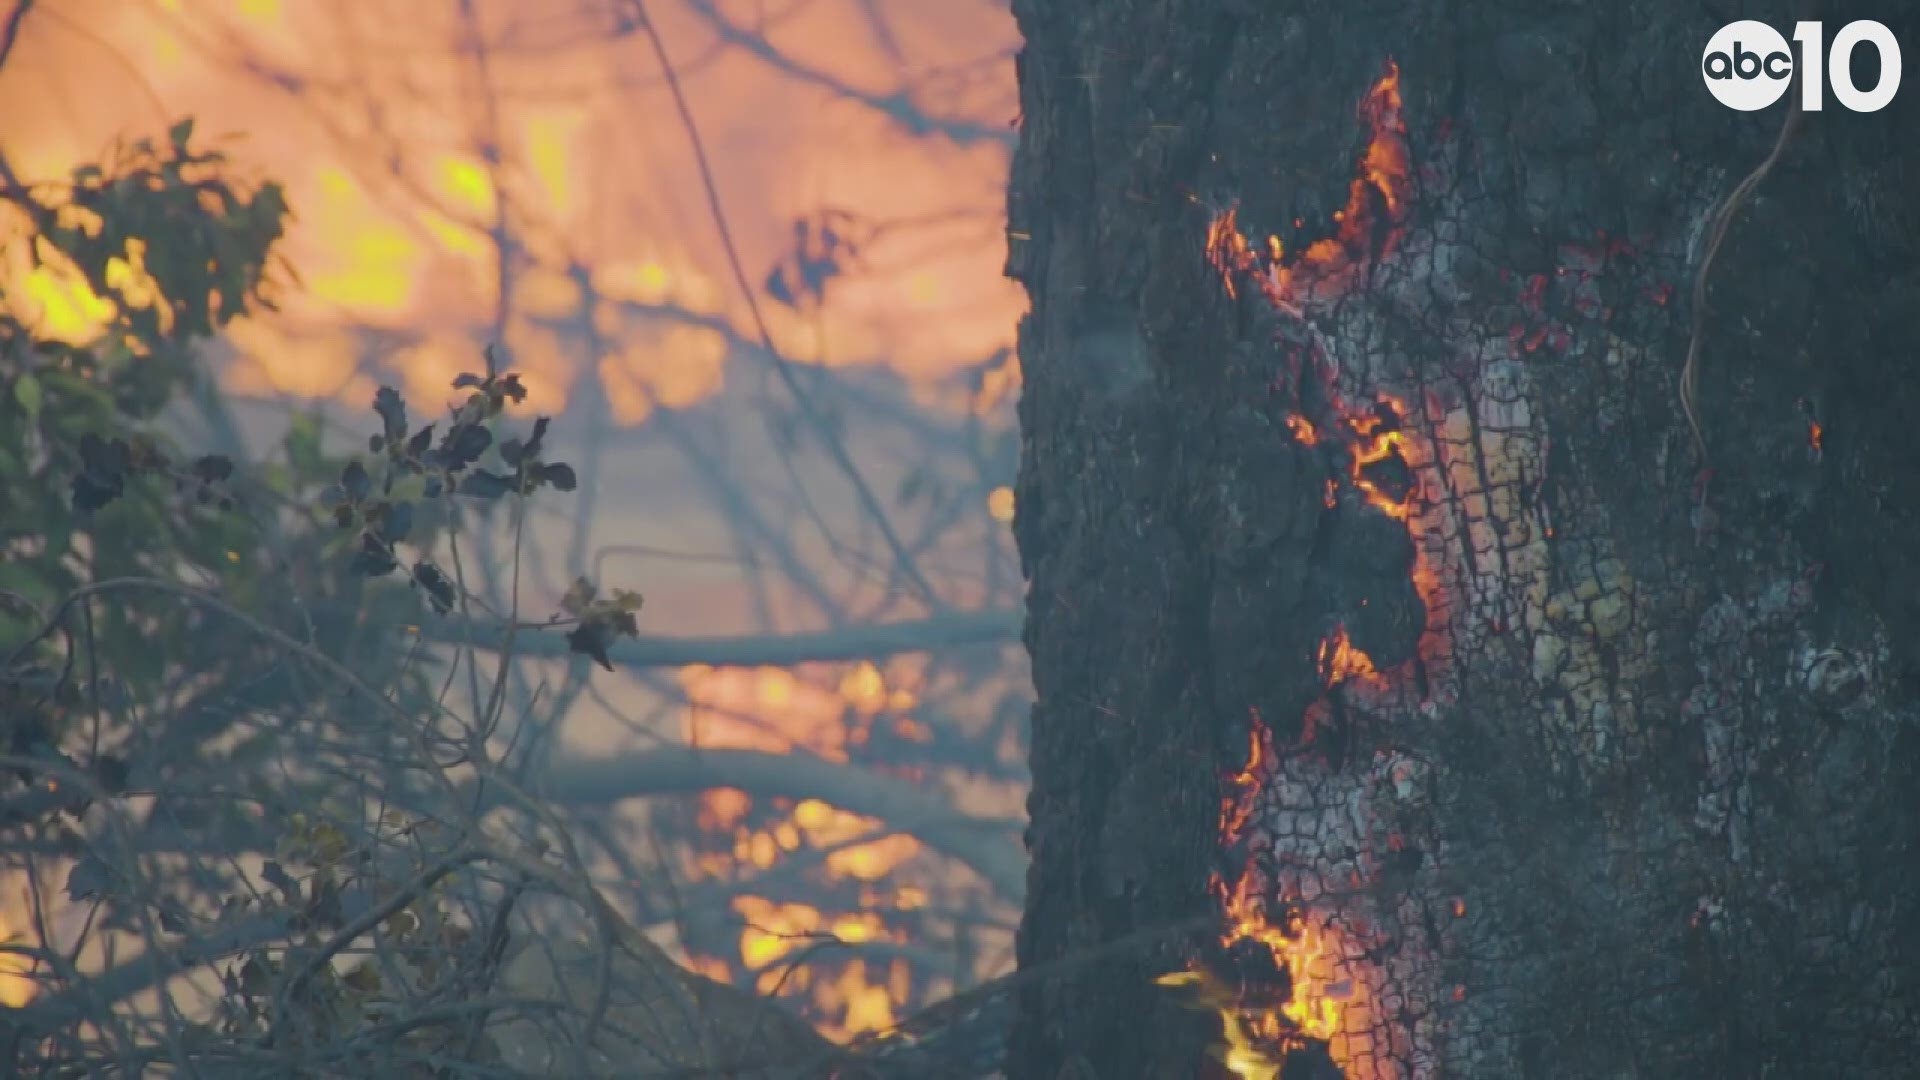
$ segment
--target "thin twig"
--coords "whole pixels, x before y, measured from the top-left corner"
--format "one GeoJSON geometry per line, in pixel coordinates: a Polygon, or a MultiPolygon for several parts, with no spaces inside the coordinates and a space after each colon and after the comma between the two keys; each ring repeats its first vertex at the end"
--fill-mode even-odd
{"type": "Polygon", "coordinates": [[[690,106],[660,34],[646,8],[645,0],[629,0],[632,12],[648,38],[693,151],[708,206],[733,277],[745,301],[763,347],[772,360],[776,373],[800,406],[801,412],[844,476],[894,554],[900,572],[934,611],[943,611],[948,607],[918,569],[902,540],[894,530],[883,508],[832,428],[822,416],[785,356],[777,349],[739,255],[717,188],[714,172],[690,106]]]}
{"type": "Polygon", "coordinates": [[[36,0],[19,0],[4,22],[0,24],[0,68],[4,66],[18,40],[25,17],[34,7],[36,0]]]}

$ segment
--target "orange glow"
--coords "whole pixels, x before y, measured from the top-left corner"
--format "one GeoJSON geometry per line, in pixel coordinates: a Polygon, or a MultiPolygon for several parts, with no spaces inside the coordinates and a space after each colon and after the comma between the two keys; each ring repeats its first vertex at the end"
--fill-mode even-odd
{"type": "MultiPolygon", "coordinates": [[[[598,285],[629,278],[617,300],[684,308],[636,315],[644,322],[675,323],[686,311],[714,317],[710,329],[735,342],[755,335],[700,200],[700,180],[659,76],[632,36],[575,32],[582,13],[558,0],[466,5],[393,5],[371,0],[315,5],[256,0],[227,4],[93,2],[58,16],[29,15],[0,80],[0,101],[59,101],[59,109],[9,110],[0,116],[0,139],[15,170],[30,181],[60,177],[121,135],[137,138],[191,114],[204,134],[245,133],[228,151],[237,163],[285,183],[295,213],[284,249],[304,281],[272,319],[282,335],[396,330],[482,342],[496,324],[499,280],[495,225],[511,230],[516,274],[580,268],[598,285]],[[475,63],[474,39],[489,43],[485,64],[475,63]]],[[[823,0],[787,12],[768,30],[723,5],[718,16],[768,38],[778,62],[751,48],[712,49],[713,23],[678,4],[651,13],[679,60],[703,130],[719,154],[717,182],[747,274],[756,283],[792,244],[792,221],[833,208],[855,208],[866,228],[859,264],[842,266],[818,309],[800,314],[760,296],[779,348],[806,363],[891,366],[919,390],[1009,346],[1025,294],[1005,276],[1004,187],[1012,140],[1002,134],[1015,91],[1010,57],[1018,32],[1005,6],[982,0],[891,7],[878,35],[862,0],[823,0]],[[928,118],[931,134],[899,119],[902,108],[928,118]]],[[[639,423],[670,398],[702,400],[726,384],[705,374],[662,392],[660,372],[602,362],[633,339],[624,332],[592,350],[571,332],[548,341],[526,334],[515,350],[515,369],[541,371],[557,387],[610,376],[621,422],[639,423]]],[[[47,334],[85,341],[107,310],[52,272],[30,283],[4,270],[9,302],[33,306],[47,334]]],[[[298,361],[261,355],[231,375],[243,393],[330,396],[363,408],[359,386],[292,370],[298,361]]],[[[711,365],[675,347],[660,367],[711,365]]]]}
{"type": "Polygon", "coordinates": [[[1287,253],[1277,238],[1269,238],[1263,258],[1240,231],[1235,207],[1225,210],[1209,224],[1206,248],[1208,260],[1223,277],[1230,298],[1237,296],[1236,277],[1262,270],[1260,285],[1275,305],[1291,311],[1308,301],[1342,294],[1366,269],[1391,252],[1410,203],[1411,177],[1397,63],[1389,61],[1386,74],[1374,85],[1361,104],[1361,118],[1372,134],[1343,208],[1333,214],[1338,226],[1334,235],[1313,241],[1302,251],[1287,253]]]}
{"type": "MultiPolygon", "coordinates": [[[[57,102],[57,108],[0,110],[0,147],[26,181],[60,178],[114,140],[156,134],[182,115],[196,117],[197,144],[226,150],[239,176],[283,182],[294,214],[281,250],[302,281],[226,335],[220,386],[241,395],[336,401],[362,420],[376,384],[395,383],[421,416],[434,416],[494,336],[531,392],[519,414],[596,401],[617,424],[636,425],[705,402],[766,368],[671,99],[640,35],[604,33],[604,11],[556,0],[399,5],[378,0],[119,3],[77,0],[65,14],[32,12],[0,78],[0,101],[57,102]]],[[[654,4],[651,14],[677,61],[712,160],[727,227],[780,351],[799,363],[890,369],[921,403],[1002,421],[1022,382],[1012,332],[1027,304],[1022,286],[1002,275],[1017,26],[1000,0],[890,5],[878,16],[866,0],[813,0],[762,24],[740,5],[654,4]],[[860,246],[806,311],[780,304],[761,283],[794,247],[793,222],[825,213],[853,216],[860,246]],[[735,22],[771,52],[715,42],[715,18],[735,22]]],[[[890,663],[793,670],[688,668],[679,673],[691,742],[777,754],[803,750],[843,763],[861,739],[932,740],[932,714],[911,715],[925,689],[890,663]]],[[[834,846],[819,872],[863,890],[923,852],[909,835],[876,835],[880,823],[813,801],[792,806],[723,789],[697,799],[700,872],[734,879],[804,849],[834,846]]],[[[58,260],[32,272],[11,244],[0,291],[48,336],[84,343],[97,336],[115,310],[58,260]]],[[[911,996],[906,964],[810,959],[846,1030],[877,1023],[911,996]]],[[[140,303],[140,268],[164,253],[131,250],[113,277],[125,303],[140,303]]],[[[690,617],[713,620],[711,596],[731,587],[701,579],[690,617]]],[[[1011,489],[984,493],[991,520],[1010,520],[1011,489]]],[[[999,816],[1019,804],[976,794],[968,812],[999,816]]],[[[928,891],[898,887],[898,907],[932,904],[928,891]]],[[[724,976],[732,950],[696,962],[724,976]]],[[[818,911],[812,929],[838,928],[838,914],[818,911]]],[[[685,623],[678,633],[738,630],[685,623]]]]}
{"type": "Polygon", "coordinates": [[[887,705],[888,695],[885,679],[878,666],[870,661],[862,661],[853,666],[840,680],[839,692],[853,708],[865,715],[871,715],[882,711],[887,705]]]}
{"type": "Polygon", "coordinates": [[[1221,275],[1229,298],[1237,298],[1236,275],[1253,268],[1257,261],[1245,237],[1239,230],[1237,220],[1237,208],[1229,208],[1209,223],[1206,251],[1209,261],[1221,275]]]}
{"type": "MultiPolygon", "coordinates": [[[[1242,957],[1250,946],[1264,953],[1286,977],[1290,994],[1277,1008],[1251,999],[1253,987],[1230,987],[1202,961],[1158,981],[1198,989],[1201,1005],[1220,1014],[1223,1040],[1215,1052],[1229,1071],[1243,1080],[1278,1080],[1287,1053],[1311,1040],[1324,1042],[1335,1064],[1352,1080],[1382,1076],[1375,1017],[1366,988],[1374,967],[1363,921],[1348,922],[1333,901],[1322,897],[1310,903],[1268,881],[1261,859],[1251,858],[1235,872],[1215,874],[1210,883],[1225,921],[1220,943],[1228,957],[1242,957]]],[[[1294,437],[1305,446],[1333,438],[1352,458],[1344,476],[1328,478],[1322,502],[1335,509],[1341,485],[1350,484],[1368,504],[1407,526],[1415,542],[1413,583],[1428,613],[1415,658],[1387,673],[1353,644],[1344,625],[1338,625],[1316,651],[1316,667],[1329,692],[1306,708],[1299,748],[1308,747],[1329,717],[1331,697],[1351,687],[1369,697],[1414,687],[1413,664],[1435,663],[1445,654],[1447,638],[1439,576],[1425,537],[1434,532],[1425,476],[1437,459],[1407,403],[1383,394],[1360,408],[1343,401],[1332,372],[1319,370],[1332,411],[1318,427],[1301,415],[1285,418],[1294,437]]],[[[1242,279],[1253,279],[1276,309],[1300,318],[1312,302],[1339,298],[1371,274],[1397,242],[1410,204],[1410,172],[1397,66],[1390,61],[1385,75],[1367,93],[1359,112],[1371,135],[1343,208],[1334,214],[1335,233],[1291,254],[1272,236],[1258,253],[1239,229],[1236,209],[1229,208],[1210,222],[1204,252],[1233,298],[1242,279]]],[[[1226,780],[1219,830],[1223,850],[1238,850],[1278,769],[1294,758],[1277,755],[1270,730],[1256,713],[1247,766],[1226,780]]],[[[1364,887],[1367,877],[1356,867],[1347,873],[1355,890],[1364,887]]]]}
{"type": "Polygon", "coordinates": [[[729,345],[721,333],[698,325],[653,325],[649,328],[635,327],[624,350],[603,357],[597,369],[614,417],[624,424],[637,424],[645,420],[657,406],[676,410],[696,403],[721,388],[729,345]]]}
{"type": "Polygon", "coordinates": [[[1823,452],[1823,427],[1818,421],[1809,421],[1809,445],[1816,453],[1823,452]]]}
{"type": "Polygon", "coordinates": [[[1011,523],[1014,519],[1015,507],[1014,491],[1008,486],[1000,486],[991,491],[988,498],[989,514],[994,520],[1003,524],[1011,523]]]}
{"type": "MultiPolygon", "coordinates": [[[[903,661],[883,667],[871,662],[851,663],[826,680],[784,668],[683,668],[679,677],[691,704],[688,711],[689,739],[699,745],[756,749],[777,753],[799,748],[843,761],[848,736],[864,730],[844,717],[874,718],[915,705],[912,669],[903,661]]],[[[840,1040],[889,1026],[912,989],[912,971],[903,963],[883,971],[839,952],[800,954],[825,934],[847,942],[899,940],[886,920],[887,893],[881,890],[862,912],[834,914],[809,905],[749,895],[736,898],[735,908],[748,922],[737,942],[741,964],[757,972],[760,989],[804,994],[826,1035],[840,1040]]],[[[698,801],[698,824],[708,836],[731,842],[731,857],[696,856],[701,871],[723,876],[737,873],[740,866],[766,870],[797,850],[825,850],[824,871],[832,880],[880,883],[925,849],[912,835],[885,832],[882,822],[812,799],[801,800],[785,811],[757,805],[751,796],[735,790],[703,792],[698,801]]],[[[887,721],[902,738],[931,737],[930,731],[909,717],[895,715],[887,721]]],[[[902,888],[892,905],[904,911],[925,902],[925,892],[902,888]]],[[[726,972],[725,962],[709,956],[703,963],[726,972]]]]}
{"type": "MultiPolygon", "coordinates": [[[[0,1007],[17,1008],[24,1006],[35,997],[37,983],[30,977],[34,964],[27,958],[15,953],[0,953],[0,1007]]],[[[21,932],[13,927],[7,911],[0,909],[0,943],[22,945],[26,943],[21,932]]]]}
{"type": "MultiPolygon", "coordinates": [[[[1335,1062],[1349,1071],[1371,1044],[1366,1002],[1341,936],[1326,919],[1316,920],[1297,902],[1287,902],[1278,921],[1271,917],[1262,875],[1251,863],[1232,879],[1216,874],[1209,883],[1227,922],[1220,943],[1230,950],[1251,945],[1266,951],[1277,970],[1285,971],[1292,987],[1288,1000],[1275,1009],[1250,1006],[1203,966],[1159,977],[1159,985],[1196,987],[1202,1005],[1215,1009],[1221,1015],[1225,1045],[1219,1053],[1224,1065],[1241,1080],[1277,1080],[1283,1055],[1307,1039],[1326,1041],[1335,1062]]],[[[1236,843],[1255,811],[1272,753],[1270,732],[1257,716],[1252,717],[1248,763],[1228,780],[1220,817],[1222,843],[1230,847],[1236,843]]]]}
{"type": "Polygon", "coordinates": [[[1318,662],[1323,682],[1330,687],[1353,678],[1376,676],[1378,672],[1371,658],[1351,644],[1345,626],[1341,625],[1322,643],[1318,655],[1318,662]]]}
{"type": "MultiPolygon", "coordinates": [[[[862,913],[829,918],[815,908],[802,904],[779,904],[754,896],[736,897],[732,906],[747,924],[740,938],[740,959],[748,969],[759,972],[755,983],[763,995],[789,989],[807,993],[814,1005],[835,1021],[823,1026],[824,1035],[844,1041],[863,1033],[881,1030],[895,1025],[894,998],[906,996],[908,972],[902,964],[874,981],[864,958],[854,957],[829,978],[818,978],[803,962],[803,953],[821,941],[831,939],[850,944],[894,939],[876,914],[862,913]]],[[[709,973],[727,979],[724,966],[715,971],[709,960],[709,973]]]]}
{"type": "MultiPolygon", "coordinates": [[[[1354,445],[1351,477],[1356,487],[1364,493],[1370,503],[1397,520],[1406,520],[1411,510],[1411,501],[1405,498],[1397,501],[1379,489],[1365,474],[1366,468],[1386,461],[1400,453],[1405,443],[1404,433],[1400,429],[1380,431],[1381,421],[1376,415],[1348,419],[1348,423],[1355,434],[1365,440],[1354,445]]],[[[1397,416],[1405,416],[1404,406],[1389,399],[1382,403],[1389,406],[1397,416]]]]}
{"type": "Polygon", "coordinates": [[[1296,414],[1289,414],[1286,418],[1287,425],[1297,440],[1305,446],[1315,446],[1318,441],[1318,435],[1313,425],[1303,417],[1296,414]]]}

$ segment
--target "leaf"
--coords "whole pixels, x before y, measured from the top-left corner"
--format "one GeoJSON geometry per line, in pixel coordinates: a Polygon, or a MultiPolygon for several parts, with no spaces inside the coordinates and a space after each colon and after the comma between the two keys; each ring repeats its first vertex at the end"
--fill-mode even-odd
{"type": "Polygon", "coordinates": [[[589,620],[581,623],[566,635],[570,651],[588,656],[609,671],[615,670],[610,661],[608,651],[615,638],[614,630],[607,622],[600,620],[589,620]]]}
{"type": "Polygon", "coordinates": [[[177,152],[183,152],[193,133],[195,122],[193,117],[189,116],[179,121],[170,127],[168,133],[169,139],[177,152]]]}
{"type": "Polygon", "coordinates": [[[458,470],[466,467],[478,459],[492,443],[492,435],[488,429],[475,423],[464,423],[451,428],[439,448],[440,463],[449,470],[458,470]]]}
{"type": "Polygon", "coordinates": [[[73,502],[77,511],[88,512],[102,508],[123,494],[128,473],[134,468],[133,451],[127,442],[119,439],[105,440],[93,432],[86,432],[78,444],[82,468],[73,481],[73,502]]]}
{"type": "Polygon", "coordinates": [[[421,919],[411,910],[403,908],[389,917],[386,923],[386,930],[392,936],[403,941],[418,931],[421,919]]]}
{"type": "Polygon", "coordinates": [[[389,386],[381,386],[376,393],[372,407],[381,418],[386,441],[391,444],[396,443],[406,437],[407,423],[405,403],[397,391],[389,386]]]}
{"type": "Polygon", "coordinates": [[[286,896],[295,897],[299,896],[299,884],[285,869],[281,863],[275,860],[267,860],[262,867],[261,878],[268,884],[277,889],[286,896]]]}
{"type": "Polygon", "coordinates": [[[91,770],[96,783],[108,796],[118,796],[126,791],[128,784],[130,771],[125,759],[112,754],[102,753],[93,760],[91,770]]]}
{"type": "Polygon", "coordinates": [[[379,992],[382,984],[379,972],[371,962],[364,961],[352,968],[343,976],[342,981],[344,985],[362,995],[371,996],[379,992]]]}
{"type": "Polygon", "coordinates": [[[66,893],[71,901],[80,902],[104,896],[112,884],[111,869],[96,854],[88,853],[75,864],[69,874],[66,885],[66,893]]]}
{"type": "Polygon", "coordinates": [[[612,597],[612,602],[620,611],[631,614],[637,613],[643,608],[644,598],[640,593],[625,589],[614,589],[612,597]]]}
{"type": "Polygon", "coordinates": [[[389,547],[372,532],[362,533],[362,543],[349,564],[349,570],[356,574],[371,577],[385,576],[397,568],[398,564],[389,547]]]}
{"type": "Polygon", "coordinates": [[[321,823],[314,826],[309,836],[317,864],[323,866],[336,863],[346,854],[349,845],[346,835],[337,827],[329,823],[321,823]]]}
{"type": "Polygon", "coordinates": [[[340,486],[348,501],[357,503],[365,499],[371,490],[371,481],[368,472],[360,462],[354,461],[344,467],[340,476],[340,486]]]}
{"type": "Polygon", "coordinates": [[[571,492],[577,488],[577,479],[573,469],[565,463],[550,463],[539,466],[535,471],[535,478],[561,492],[571,492]]]}
{"type": "Polygon", "coordinates": [[[13,388],[13,396],[29,419],[37,419],[44,401],[44,390],[38,379],[30,372],[22,374],[16,381],[13,388]]]}
{"type": "Polygon", "coordinates": [[[429,424],[414,434],[408,441],[405,449],[408,457],[418,459],[429,449],[435,425],[429,424]]]}
{"type": "Polygon", "coordinates": [[[586,576],[578,576],[560,600],[559,605],[562,611],[574,617],[582,617],[597,595],[598,589],[586,576]]]}
{"type": "Polygon", "coordinates": [[[506,494],[514,489],[514,478],[496,474],[486,470],[477,470],[461,478],[458,489],[459,493],[477,498],[496,499],[506,494]]]}
{"type": "Polygon", "coordinates": [[[414,565],[412,579],[426,594],[429,604],[438,614],[445,615],[452,610],[456,598],[454,584],[437,566],[423,560],[414,565]]]}
{"type": "Polygon", "coordinates": [[[405,541],[410,533],[414,520],[413,505],[405,500],[385,503],[379,528],[379,536],[389,545],[405,541]]]}
{"type": "Polygon", "coordinates": [[[257,956],[249,956],[242,966],[239,975],[239,985],[249,996],[264,997],[271,988],[270,976],[265,965],[261,963],[257,956]]]}
{"type": "Polygon", "coordinates": [[[485,380],[480,376],[470,373],[462,373],[453,380],[452,387],[458,389],[472,387],[477,388],[482,386],[485,380]]]}
{"type": "Polygon", "coordinates": [[[229,457],[219,454],[210,454],[194,459],[188,470],[204,484],[223,482],[231,478],[234,471],[234,464],[229,457]]]}

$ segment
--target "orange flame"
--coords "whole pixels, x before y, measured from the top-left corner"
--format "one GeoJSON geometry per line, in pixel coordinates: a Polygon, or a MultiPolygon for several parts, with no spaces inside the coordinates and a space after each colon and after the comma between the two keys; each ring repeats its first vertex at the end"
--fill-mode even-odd
{"type": "Polygon", "coordinates": [[[1341,624],[1321,645],[1318,656],[1319,666],[1324,684],[1331,687],[1349,679],[1374,676],[1379,674],[1371,658],[1365,653],[1352,645],[1345,626],[1341,624]]]}
{"type": "Polygon", "coordinates": [[[1306,446],[1315,446],[1318,441],[1318,434],[1311,422],[1297,414],[1289,414],[1286,418],[1287,425],[1299,442],[1306,446]]]}
{"type": "MultiPolygon", "coordinates": [[[[1276,896],[1258,862],[1251,859],[1235,876],[1216,874],[1210,883],[1227,923],[1220,941],[1231,950],[1258,946],[1287,974],[1290,995],[1278,1008],[1260,1008],[1200,965],[1161,978],[1161,984],[1199,987],[1203,1005],[1220,1013],[1225,1046],[1218,1053],[1227,1069],[1242,1080],[1278,1080],[1286,1053],[1313,1039],[1324,1042],[1333,1060],[1349,1078],[1375,1075],[1373,1018],[1356,969],[1359,943],[1346,940],[1337,916],[1303,905],[1299,896],[1276,896]]],[[[1259,271],[1258,284],[1275,307],[1297,314],[1313,294],[1342,293],[1393,249],[1410,205],[1411,176],[1397,65],[1389,61],[1386,74],[1367,92],[1360,115],[1372,132],[1333,235],[1313,242],[1290,257],[1276,237],[1269,237],[1263,257],[1240,231],[1235,208],[1219,214],[1209,225],[1205,255],[1233,298],[1239,277],[1259,271]]],[[[1366,501],[1414,531],[1423,504],[1417,477],[1434,458],[1409,438],[1407,404],[1387,396],[1368,409],[1346,408],[1334,394],[1335,430],[1352,454],[1347,478],[1366,501]],[[1387,491],[1388,479],[1374,467],[1396,461],[1407,469],[1407,490],[1387,491]]],[[[1247,765],[1229,778],[1220,817],[1220,835],[1227,849],[1235,848],[1256,812],[1275,756],[1270,731],[1255,714],[1247,765]]],[[[1382,687],[1409,684],[1412,661],[1392,674],[1383,673],[1340,624],[1317,650],[1317,669],[1329,691],[1355,679],[1382,687]]],[[[1413,582],[1430,615],[1418,649],[1422,661],[1436,661],[1445,648],[1439,576],[1417,534],[1413,582]]],[[[1323,435],[1307,418],[1290,414],[1285,421],[1299,443],[1315,446],[1323,435]]],[[[1325,696],[1307,709],[1305,741],[1328,706],[1325,696]]],[[[1330,508],[1337,504],[1337,481],[1329,477],[1323,502],[1330,508]]]]}
{"type": "MultiPolygon", "coordinates": [[[[1287,902],[1278,921],[1271,917],[1264,880],[1256,866],[1250,864],[1231,880],[1216,873],[1209,886],[1220,902],[1227,925],[1220,942],[1230,950],[1243,950],[1250,945],[1265,951],[1277,970],[1286,970],[1290,984],[1289,998],[1276,1009],[1247,1004],[1217,976],[1200,966],[1156,979],[1161,986],[1196,988],[1200,1003],[1220,1012],[1225,1044],[1219,1055],[1227,1070],[1243,1080],[1277,1080],[1281,1071],[1276,1059],[1314,1039],[1326,1043],[1335,1062],[1344,1068],[1361,1056],[1357,1051],[1367,1044],[1366,1002],[1360,986],[1347,970],[1349,959],[1340,933],[1324,919],[1317,924],[1298,902],[1287,902]]],[[[1229,778],[1221,812],[1221,834],[1228,845],[1236,842],[1254,813],[1272,754],[1271,733],[1256,714],[1252,717],[1248,763],[1229,778]]]]}
{"type": "Polygon", "coordinates": [[[1208,260],[1220,273],[1229,298],[1237,298],[1237,288],[1234,281],[1236,274],[1253,269],[1258,261],[1245,237],[1239,230],[1237,224],[1237,209],[1229,208],[1209,224],[1206,252],[1208,260]]]}
{"type": "Polygon", "coordinates": [[[1206,251],[1210,264],[1222,275],[1229,297],[1237,297],[1236,276],[1266,267],[1262,287],[1277,305],[1294,310],[1303,299],[1345,291],[1363,268],[1376,263],[1392,250],[1411,201],[1411,173],[1397,62],[1388,61],[1386,74],[1372,87],[1360,106],[1361,118],[1372,132],[1344,206],[1333,215],[1338,227],[1333,236],[1320,238],[1290,257],[1277,237],[1268,236],[1264,260],[1238,228],[1237,208],[1228,208],[1209,224],[1206,251]]]}
{"type": "MultiPolygon", "coordinates": [[[[1406,521],[1410,513],[1412,502],[1410,495],[1397,500],[1382,491],[1364,472],[1368,467],[1384,462],[1400,453],[1404,443],[1404,432],[1399,429],[1380,431],[1382,420],[1376,414],[1348,419],[1348,426],[1365,441],[1355,444],[1351,477],[1356,487],[1364,493],[1370,503],[1397,520],[1406,521]]],[[[1393,411],[1396,417],[1405,417],[1405,406],[1389,398],[1382,402],[1393,411]]]]}

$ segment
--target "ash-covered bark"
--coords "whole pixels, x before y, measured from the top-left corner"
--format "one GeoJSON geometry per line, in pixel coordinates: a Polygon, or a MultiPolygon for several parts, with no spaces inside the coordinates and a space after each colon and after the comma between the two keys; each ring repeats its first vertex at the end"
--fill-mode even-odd
{"type": "MultiPolygon", "coordinates": [[[[1786,156],[1731,225],[1711,275],[1699,370],[1702,462],[1676,394],[1709,215],[1773,145],[1783,113],[1733,114],[1711,101],[1696,74],[1702,42],[1729,16],[1789,26],[1806,12],[1766,2],[1729,14],[1691,3],[1402,5],[1050,0],[1021,3],[1023,126],[1011,197],[1011,269],[1034,297],[1022,338],[1025,450],[1015,529],[1032,583],[1027,633],[1036,678],[1030,884],[1019,958],[1033,968],[1130,931],[1219,909],[1207,879],[1246,870],[1339,944],[1349,1038],[1332,1046],[1352,1076],[1904,1075],[1916,1051],[1920,805],[1911,795],[1920,740],[1920,573],[1907,553],[1920,486],[1907,418],[1919,414],[1920,266],[1915,263],[1914,92],[1879,116],[1809,115],[1786,156]],[[1362,274],[1280,306],[1243,275],[1231,292],[1206,259],[1207,228],[1228,206],[1256,245],[1271,231],[1292,251],[1333,230],[1372,130],[1355,113],[1393,58],[1413,182],[1409,204],[1357,247],[1362,274]],[[1247,829],[1221,850],[1221,778],[1246,764],[1250,730],[1272,740],[1247,829]],[[1398,462],[1356,473],[1356,419],[1384,400],[1401,428],[1398,462]],[[1380,673],[1330,672],[1324,647],[1342,631],[1380,673]]],[[[1151,981],[1189,959],[1174,950],[1074,970],[1023,995],[1009,1075],[1192,1076],[1215,1022],[1151,981]]],[[[1920,43],[1894,7],[1822,10],[1829,29],[1871,15],[1920,43]]]]}

